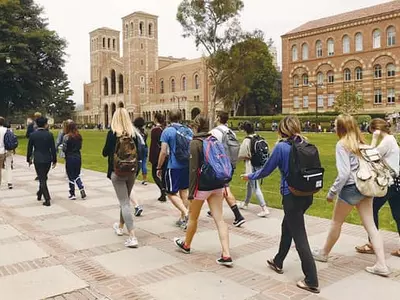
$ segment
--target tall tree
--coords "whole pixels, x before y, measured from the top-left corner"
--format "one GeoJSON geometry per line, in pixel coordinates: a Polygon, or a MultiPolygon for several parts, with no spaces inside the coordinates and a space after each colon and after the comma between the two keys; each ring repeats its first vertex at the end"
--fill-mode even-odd
{"type": "Polygon", "coordinates": [[[54,85],[56,81],[66,77],[63,71],[66,42],[58,36],[56,32],[47,29],[47,22],[42,16],[42,9],[31,0],[0,0],[0,110],[5,116],[17,111],[23,111],[38,107],[44,103],[48,103],[54,95],[54,85]]]}
{"type": "Polygon", "coordinates": [[[359,110],[363,108],[364,104],[363,98],[362,97],[356,89],[355,86],[349,86],[342,90],[340,94],[336,97],[335,101],[334,106],[335,111],[339,113],[356,114],[360,111],[359,110]]]}
{"type": "Polygon", "coordinates": [[[209,110],[210,114],[210,123],[214,119],[216,107],[220,103],[218,99],[218,92],[219,87],[226,79],[220,64],[218,62],[218,53],[222,51],[227,51],[241,36],[241,30],[238,16],[244,5],[242,0],[183,0],[178,8],[177,19],[183,27],[183,37],[193,37],[197,48],[202,48],[207,56],[206,61],[209,72],[209,79],[212,86],[212,93],[211,106],[209,110]]]}

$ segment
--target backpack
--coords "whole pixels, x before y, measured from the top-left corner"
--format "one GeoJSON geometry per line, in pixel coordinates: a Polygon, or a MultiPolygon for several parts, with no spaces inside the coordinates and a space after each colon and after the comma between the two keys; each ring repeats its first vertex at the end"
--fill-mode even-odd
{"type": "Polygon", "coordinates": [[[122,136],[118,137],[114,154],[114,171],[117,176],[129,176],[137,172],[138,164],[138,153],[136,145],[134,139],[130,136],[124,133],[122,136]]]}
{"type": "Polygon", "coordinates": [[[181,126],[174,126],[176,125],[172,126],[175,128],[177,132],[176,137],[176,142],[175,149],[174,153],[177,160],[182,163],[188,163],[190,156],[190,143],[193,138],[193,133],[189,127],[183,125],[181,126]]]}
{"type": "Polygon", "coordinates": [[[203,140],[203,163],[199,171],[200,183],[200,187],[203,186],[208,190],[211,190],[216,188],[220,188],[231,181],[233,173],[233,168],[230,159],[225,151],[223,144],[218,141],[218,139],[213,136],[211,136],[203,140]]]}
{"type": "Polygon", "coordinates": [[[239,154],[240,146],[240,144],[236,137],[234,133],[229,129],[226,131],[218,127],[214,128],[216,129],[222,133],[222,141],[221,141],[224,147],[225,151],[227,155],[230,159],[231,163],[233,166],[233,168],[236,168],[237,163],[239,154]]]}
{"type": "Polygon", "coordinates": [[[291,147],[289,158],[289,172],[286,179],[289,189],[294,196],[310,196],[316,193],[323,188],[323,182],[324,168],[322,168],[317,147],[302,139],[300,142],[290,141],[291,147]]]}
{"type": "Polygon", "coordinates": [[[390,173],[390,169],[382,158],[377,149],[367,145],[360,145],[359,149],[360,151],[361,157],[359,157],[359,164],[358,168],[354,173],[354,177],[357,188],[361,194],[367,197],[383,197],[387,194],[388,186],[393,183],[393,179],[390,173]]]}
{"type": "Polygon", "coordinates": [[[18,141],[17,136],[10,130],[8,128],[4,136],[4,145],[6,150],[8,151],[15,150],[18,146],[18,141]]]}
{"type": "Polygon", "coordinates": [[[269,157],[269,148],[268,144],[263,137],[262,137],[258,135],[254,135],[253,137],[246,137],[251,140],[250,148],[251,154],[251,165],[256,168],[263,167],[267,161],[269,157]]]}

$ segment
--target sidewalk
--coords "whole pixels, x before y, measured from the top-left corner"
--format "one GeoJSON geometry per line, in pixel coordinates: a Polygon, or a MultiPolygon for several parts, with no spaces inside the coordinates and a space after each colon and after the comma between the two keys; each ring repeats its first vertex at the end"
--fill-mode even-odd
{"type": "MultiPolygon", "coordinates": [[[[8,300],[65,299],[89,300],[102,299],[135,299],[190,300],[195,299],[218,300],[222,299],[235,300],[302,300],[352,300],[356,299],[371,300],[379,299],[398,300],[400,296],[400,259],[389,256],[389,251],[395,248],[398,237],[396,233],[382,232],[386,245],[388,263],[395,273],[387,279],[365,273],[364,268],[374,263],[374,256],[355,254],[354,246],[366,242],[366,234],[360,226],[346,225],[332,258],[328,264],[317,263],[321,285],[321,294],[317,296],[302,291],[295,286],[296,281],[303,278],[297,252],[293,247],[284,265],[285,275],[278,275],[265,266],[265,261],[274,255],[278,248],[282,210],[273,210],[269,219],[260,219],[254,213],[259,210],[255,206],[243,213],[248,222],[241,228],[230,227],[230,241],[235,266],[231,269],[216,265],[215,260],[219,255],[219,240],[212,220],[202,214],[192,247],[193,252],[190,256],[178,252],[172,242],[172,238],[183,236],[183,231],[173,226],[178,215],[170,203],[157,203],[158,194],[155,186],[135,185],[133,196],[145,202],[143,216],[134,220],[140,245],[139,249],[127,249],[122,245],[126,237],[117,237],[112,230],[112,224],[118,220],[119,212],[116,197],[110,182],[103,173],[85,170],[83,177],[88,196],[87,200],[67,201],[68,184],[64,177],[64,166],[60,165],[50,172],[49,188],[53,199],[51,208],[43,207],[36,199],[37,184],[33,168],[28,168],[23,158],[16,156],[14,162],[14,190],[7,190],[4,182],[0,190],[0,299],[8,300]]],[[[323,244],[330,221],[308,216],[306,221],[311,247],[317,247],[323,244]]],[[[226,221],[232,225],[233,217],[230,209],[225,209],[226,221]]],[[[107,162],[99,159],[99,164],[107,162]]]]}

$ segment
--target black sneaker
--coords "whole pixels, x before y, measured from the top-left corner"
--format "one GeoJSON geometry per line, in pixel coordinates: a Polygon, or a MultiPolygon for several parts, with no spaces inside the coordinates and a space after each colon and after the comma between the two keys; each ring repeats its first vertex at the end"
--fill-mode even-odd
{"type": "Polygon", "coordinates": [[[10,183],[8,183],[8,189],[13,189],[13,185],[10,183]]]}
{"type": "Polygon", "coordinates": [[[229,267],[233,265],[233,262],[231,257],[224,257],[220,256],[222,257],[216,260],[217,264],[227,266],[229,267]]]}
{"type": "Polygon", "coordinates": [[[68,198],[70,200],[76,200],[76,196],[71,194],[70,194],[68,198]]]}
{"type": "Polygon", "coordinates": [[[86,193],[84,189],[82,189],[81,191],[80,189],[81,198],[84,199],[87,197],[86,193]]]}
{"type": "Polygon", "coordinates": [[[160,202],[166,202],[167,200],[165,195],[161,195],[163,196],[160,196],[157,200],[160,202]]]}
{"type": "Polygon", "coordinates": [[[142,206],[137,206],[136,208],[135,206],[135,211],[134,215],[137,217],[141,216],[141,215],[143,211],[143,210],[142,206]]]}
{"type": "Polygon", "coordinates": [[[233,224],[235,227],[239,227],[245,223],[246,221],[243,217],[239,219],[235,219],[233,223],[233,224]]]}
{"type": "Polygon", "coordinates": [[[178,238],[174,238],[174,243],[182,252],[186,254],[190,254],[191,251],[190,248],[185,247],[185,244],[183,240],[182,242],[182,240],[178,238]]]}
{"type": "Polygon", "coordinates": [[[211,211],[208,211],[207,213],[207,217],[208,217],[212,218],[212,214],[211,211]]]}

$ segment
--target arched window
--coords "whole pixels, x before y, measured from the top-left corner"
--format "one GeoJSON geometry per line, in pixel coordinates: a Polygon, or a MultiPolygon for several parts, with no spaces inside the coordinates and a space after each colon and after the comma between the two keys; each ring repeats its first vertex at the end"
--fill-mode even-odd
{"type": "Polygon", "coordinates": [[[111,40],[109,37],[107,43],[108,49],[112,48],[111,47],[111,40]]]}
{"type": "Polygon", "coordinates": [[[329,71],[327,74],[328,79],[328,83],[334,83],[334,73],[333,71],[329,71]]]}
{"type": "Polygon", "coordinates": [[[350,37],[347,35],[346,34],[343,38],[343,53],[350,53],[350,37]]]}
{"type": "Polygon", "coordinates": [[[374,49],[382,47],[381,46],[381,33],[379,29],[377,29],[373,31],[373,47],[374,49]]]}
{"type": "Polygon", "coordinates": [[[319,58],[323,56],[323,52],[322,43],[319,39],[316,43],[316,57],[319,58]]]}
{"type": "Polygon", "coordinates": [[[376,65],[374,68],[374,78],[377,79],[382,78],[382,69],[380,65],[376,65]]]}
{"type": "Polygon", "coordinates": [[[111,94],[114,95],[116,94],[116,74],[115,70],[111,70],[111,94]]]}
{"type": "Polygon", "coordinates": [[[292,61],[297,61],[298,59],[298,54],[297,47],[295,44],[292,48],[292,61]]]}
{"type": "Polygon", "coordinates": [[[299,78],[296,74],[293,78],[293,86],[295,87],[299,87],[299,78]]]}
{"type": "Polygon", "coordinates": [[[171,92],[175,92],[176,91],[175,86],[175,79],[173,79],[175,78],[171,79],[171,92]]]}
{"type": "Polygon", "coordinates": [[[394,77],[396,72],[395,71],[395,65],[393,64],[388,64],[387,67],[387,76],[390,77],[394,77]]]}
{"type": "Polygon", "coordinates": [[[387,46],[394,46],[396,43],[396,30],[394,26],[390,26],[387,30],[387,46]]]}
{"type": "Polygon", "coordinates": [[[148,35],[151,37],[153,34],[153,24],[150,23],[148,26],[148,35]]]}
{"type": "Polygon", "coordinates": [[[357,67],[355,70],[356,76],[356,80],[359,81],[363,79],[363,72],[361,67],[357,67]]]}
{"type": "Polygon", "coordinates": [[[125,38],[127,39],[129,36],[129,25],[127,24],[125,24],[125,38]]]}
{"type": "Polygon", "coordinates": [[[303,81],[303,85],[306,86],[308,86],[309,83],[308,79],[308,75],[306,74],[305,73],[302,77],[303,81]]]}
{"type": "Polygon", "coordinates": [[[351,73],[350,69],[345,69],[344,72],[344,81],[351,81],[351,73]]]}
{"type": "Polygon", "coordinates": [[[328,56],[333,56],[334,54],[334,43],[333,39],[328,39],[327,43],[328,51],[328,56]]]}
{"type": "Polygon", "coordinates": [[[304,43],[302,46],[302,60],[307,60],[308,58],[308,44],[304,43]]]}
{"type": "Polygon", "coordinates": [[[103,48],[107,47],[106,46],[106,40],[103,36],[103,48]]]}
{"type": "Polygon", "coordinates": [[[182,90],[185,91],[186,91],[187,86],[186,77],[183,77],[182,80],[182,90]]]}
{"type": "Polygon", "coordinates": [[[108,84],[108,79],[106,76],[103,81],[103,84],[104,96],[108,96],[109,95],[108,84]]]}
{"type": "Polygon", "coordinates": [[[163,94],[164,92],[164,81],[162,78],[160,81],[160,93],[163,94]]]}
{"type": "Polygon", "coordinates": [[[113,39],[113,50],[116,50],[116,41],[117,40],[113,39]]]}
{"type": "Polygon", "coordinates": [[[134,24],[132,21],[130,24],[130,32],[129,36],[132,37],[134,34],[134,24]]]}
{"type": "Polygon", "coordinates": [[[361,34],[360,32],[355,35],[355,50],[358,51],[362,51],[363,49],[363,39],[362,32],[361,34]]]}
{"type": "Polygon", "coordinates": [[[142,22],[140,22],[139,27],[139,32],[140,36],[143,36],[144,34],[144,23],[142,22]]]}
{"type": "Polygon", "coordinates": [[[119,92],[120,94],[124,92],[124,89],[123,76],[124,75],[120,74],[118,80],[119,92]]]}
{"type": "Polygon", "coordinates": [[[195,89],[199,89],[200,87],[199,76],[197,73],[194,77],[194,85],[195,89]]]}
{"type": "Polygon", "coordinates": [[[319,72],[317,75],[317,84],[319,85],[323,85],[324,81],[324,76],[322,72],[319,72]]]}

